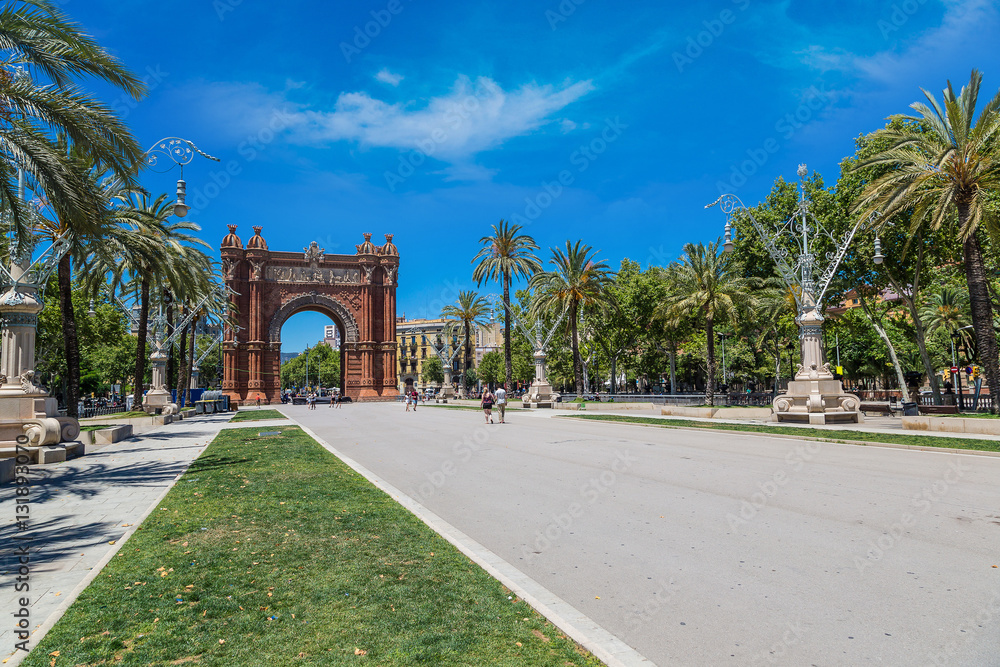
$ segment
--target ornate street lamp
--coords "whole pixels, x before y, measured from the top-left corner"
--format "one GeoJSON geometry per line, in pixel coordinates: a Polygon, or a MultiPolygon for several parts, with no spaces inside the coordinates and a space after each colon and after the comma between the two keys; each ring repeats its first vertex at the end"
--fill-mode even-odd
{"type": "Polygon", "coordinates": [[[144,154],[147,167],[158,173],[165,173],[171,170],[176,166],[180,166],[180,178],[177,182],[177,200],[173,208],[173,213],[179,217],[185,217],[191,208],[185,203],[186,191],[186,183],[183,179],[183,167],[191,162],[196,154],[219,163],[219,158],[214,157],[200,150],[189,140],[173,137],[167,137],[159,141],[144,154]],[[172,164],[167,164],[165,169],[160,169],[161,161],[165,163],[168,159],[172,164]]]}
{"type": "MultiPolygon", "coordinates": [[[[873,226],[876,215],[859,221],[848,231],[838,236],[826,229],[811,212],[811,201],[806,193],[805,180],[808,171],[805,164],[799,165],[800,197],[796,210],[788,220],[775,228],[768,228],[758,222],[747,207],[734,194],[726,194],[705,208],[720,204],[727,217],[723,247],[726,253],[734,250],[732,219],[738,212],[748,218],[774,262],[779,274],[793,294],[796,302],[802,362],[789,385],[787,393],[774,398],[773,406],[778,421],[793,421],[820,424],[835,422],[863,422],[859,397],[845,393],[840,380],[836,379],[823,359],[822,345],[823,299],[831,281],[856,234],[873,226]],[[831,249],[819,255],[819,245],[828,245],[831,249]]],[[[880,243],[876,248],[876,263],[880,258],[880,243]]]]}

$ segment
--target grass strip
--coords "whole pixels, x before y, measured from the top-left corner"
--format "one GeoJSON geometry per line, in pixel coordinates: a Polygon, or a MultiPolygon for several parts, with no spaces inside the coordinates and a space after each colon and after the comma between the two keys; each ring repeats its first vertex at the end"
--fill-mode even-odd
{"type": "Polygon", "coordinates": [[[601,664],[423,523],[295,427],[287,427],[280,436],[257,438],[255,428],[222,431],[124,546],[22,664],[32,667],[111,664],[146,665],[455,665],[552,666],[601,664]]]}
{"type": "Polygon", "coordinates": [[[265,420],[283,420],[288,418],[279,411],[272,409],[257,409],[253,410],[245,409],[237,412],[230,420],[230,422],[258,421],[265,420]]]}
{"type": "Polygon", "coordinates": [[[80,425],[80,432],[89,431],[93,431],[114,428],[120,425],[116,424],[105,424],[101,425],[80,425]]]}
{"type": "Polygon", "coordinates": [[[583,419],[640,424],[666,428],[691,428],[785,435],[835,442],[864,442],[984,451],[1000,451],[1000,441],[968,438],[957,438],[858,431],[834,431],[800,427],[788,427],[746,424],[716,423],[679,419],[659,419],[650,417],[615,415],[560,415],[560,418],[583,419]]]}

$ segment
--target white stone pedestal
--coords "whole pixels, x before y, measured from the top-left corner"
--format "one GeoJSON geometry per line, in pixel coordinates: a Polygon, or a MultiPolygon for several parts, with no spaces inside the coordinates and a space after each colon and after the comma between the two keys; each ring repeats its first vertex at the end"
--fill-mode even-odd
{"type": "Polygon", "coordinates": [[[827,364],[822,363],[822,352],[821,343],[823,318],[814,307],[803,314],[799,319],[803,365],[799,366],[794,380],[790,382],[786,393],[776,397],[773,402],[774,413],[777,421],[805,423],[820,425],[830,423],[863,423],[864,418],[860,408],[861,402],[858,396],[844,392],[841,381],[835,379],[827,364]]]}
{"type": "Polygon", "coordinates": [[[543,351],[539,349],[533,355],[535,363],[535,378],[522,400],[523,407],[530,408],[552,408],[554,403],[553,398],[553,391],[551,386],[547,381],[545,363],[546,356],[543,351]]]}
{"type": "Polygon", "coordinates": [[[166,371],[167,355],[158,349],[149,357],[152,364],[152,389],[148,391],[143,401],[143,410],[151,415],[172,415],[178,413],[178,406],[172,402],[172,395],[166,388],[166,371]]]}
{"type": "MultiPolygon", "coordinates": [[[[3,326],[2,349],[0,353],[0,448],[15,450],[18,436],[28,437],[27,446],[56,445],[65,441],[73,441],[79,434],[79,423],[75,418],[58,416],[58,402],[43,388],[34,384],[35,346],[37,315],[43,308],[33,287],[15,285],[0,297],[0,318],[3,326]]],[[[26,263],[13,265],[11,273],[15,280],[20,279],[28,268],[26,263]]]]}

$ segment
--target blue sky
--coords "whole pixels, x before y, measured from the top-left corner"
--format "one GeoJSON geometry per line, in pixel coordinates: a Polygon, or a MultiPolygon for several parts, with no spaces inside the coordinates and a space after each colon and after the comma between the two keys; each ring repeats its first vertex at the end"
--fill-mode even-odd
{"type": "MultiPolygon", "coordinates": [[[[363,232],[392,233],[402,256],[397,311],[410,318],[435,316],[464,289],[473,288],[470,261],[481,237],[502,217],[524,223],[548,259],[550,247],[581,238],[616,267],[624,256],[646,265],[675,260],[685,242],[714,240],[722,231],[722,213],[703,209],[726,188],[752,205],[765,196],[776,176],[792,179],[803,161],[832,183],[856,136],[874,130],[919,98],[921,86],[938,95],[949,77],[960,86],[974,66],[985,72],[985,96],[1000,87],[999,23],[996,5],[985,0],[801,1],[724,0],[693,3],[579,0],[489,3],[429,2],[409,0],[339,3],[291,0],[278,4],[256,0],[66,0],[60,6],[150,84],[150,95],[138,104],[107,94],[145,146],[167,135],[188,138],[223,162],[195,161],[185,171],[193,220],[202,225],[204,239],[216,248],[232,223],[245,241],[258,223],[272,250],[300,250],[315,240],[330,253],[352,253],[363,232]]],[[[319,340],[326,317],[307,313],[291,319],[283,331],[283,348],[292,352],[319,340]]],[[[143,178],[149,189],[171,190],[177,172],[143,178]]]]}

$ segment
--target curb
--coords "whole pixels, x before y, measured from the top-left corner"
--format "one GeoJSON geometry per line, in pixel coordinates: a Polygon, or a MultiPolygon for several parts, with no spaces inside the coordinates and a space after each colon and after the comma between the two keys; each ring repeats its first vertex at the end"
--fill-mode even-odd
{"type": "MultiPolygon", "coordinates": [[[[739,435],[824,442],[835,444],[903,450],[910,450],[941,453],[960,454],[976,456],[1000,457],[1000,452],[994,451],[889,443],[859,441],[831,436],[824,437],[778,433],[757,432],[720,428],[677,426],[668,424],[662,425],[648,423],[624,422],[597,420],[586,420],[601,423],[619,426],[666,428],[696,432],[723,432],[739,435]]],[[[583,418],[575,415],[561,415],[557,417],[583,421],[583,418]]]]}
{"type": "Polygon", "coordinates": [[[310,429],[293,419],[288,418],[323,447],[396,501],[514,593],[525,601],[566,634],[610,667],[651,667],[654,663],[527,575],[359,463],[340,452],[310,429]]]}

